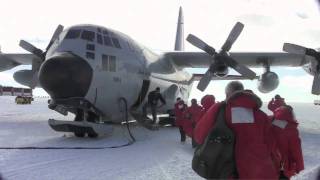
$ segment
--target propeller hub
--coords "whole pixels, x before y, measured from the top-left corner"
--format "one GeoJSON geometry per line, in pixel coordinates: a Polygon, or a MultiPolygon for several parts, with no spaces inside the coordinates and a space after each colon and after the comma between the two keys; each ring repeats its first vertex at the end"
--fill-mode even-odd
{"type": "Polygon", "coordinates": [[[244,26],[242,23],[238,22],[236,24],[231,31],[226,41],[222,47],[221,51],[219,53],[215,52],[215,49],[197,37],[191,34],[187,37],[187,41],[191,42],[190,43],[204,51],[213,58],[213,62],[205,74],[201,79],[197,87],[199,90],[204,91],[210,82],[212,78],[212,76],[216,75],[217,76],[224,76],[228,74],[228,67],[230,67],[245,77],[249,79],[254,79],[256,76],[255,72],[254,72],[248,68],[246,66],[242,65],[232,58],[230,56],[228,52],[242,31],[242,30],[244,26]]]}
{"type": "Polygon", "coordinates": [[[228,73],[228,66],[222,61],[217,61],[211,65],[210,68],[210,72],[214,73],[216,76],[223,77],[227,75],[228,73]]]}

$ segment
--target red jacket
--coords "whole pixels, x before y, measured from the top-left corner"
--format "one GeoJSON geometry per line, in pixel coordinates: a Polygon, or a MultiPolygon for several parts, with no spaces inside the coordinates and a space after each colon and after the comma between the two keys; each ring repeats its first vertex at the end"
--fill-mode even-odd
{"type": "Polygon", "coordinates": [[[281,162],[283,166],[283,170],[285,175],[289,178],[304,169],[304,165],[302,152],[301,147],[301,141],[299,137],[299,133],[297,128],[298,124],[291,109],[286,106],[281,107],[276,109],[274,113],[272,130],[274,135],[276,138],[277,145],[280,151],[281,155],[281,162]]]}
{"type": "Polygon", "coordinates": [[[181,100],[175,104],[174,113],[175,111],[175,125],[178,126],[183,126],[184,122],[184,118],[183,114],[187,107],[184,103],[185,102],[181,100]]]}
{"type": "MultiPolygon", "coordinates": [[[[236,139],[235,150],[235,156],[238,174],[241,179],[275,179],[279,178],[271,157],[272,148],[271,123],[266,114],[259,109],[262,104],[260,99],[255,95],[245,91],[244,91],[233,94],[230,98],[227,99],[226,112],[225,116],[227,125],[233,130],[236,139]]],[[[220,107],[221,103],[215,103],[200,120],[197,125],[194,132],[194,138],[198,144],[202,144],[213,126],[218,111],[220,107]]]]}
{"type": "Polygon", "coordinates": [[[212,95],[205,95],[201,100],[201,104],[203,108],[203,112],[206,112],[214,103],[215,105],[215,97],[212,95]]]}
{"type": "Polygon", "coordinates": [[[193,131],[195,124],[199,121],[202,111],[202,107],[197,104],[196,105],[192,105],[186,109],[186,111],[184,113],[184,118],[185,122],[184,123],[183,128],[186,134],[190,137],[194,136],[193,135],[193,131]]]}
{"type": "Polygon", "coordinates": [[[205,95],[201,100],[202,110],[200,118],[208,111],[211,106],[215,104],[215,97],[212,95],[205,95]]]}
{"type": "Polygon", "coordinates": [[[272,99],[268,104],[268,109],[273,112],[278,108],[281,106],[286,105],[286,104],[283,98],[279,98],[281,99],[272,99]]]}

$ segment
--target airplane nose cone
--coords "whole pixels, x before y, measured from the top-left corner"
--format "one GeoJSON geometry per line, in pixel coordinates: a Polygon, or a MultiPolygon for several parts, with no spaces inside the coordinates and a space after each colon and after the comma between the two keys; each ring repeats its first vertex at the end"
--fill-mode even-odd
{"type": "Polygon", "coordinates": [[[68,53],[62,53],[47,60],[43,63],[40,69],[39,74],[39,82],[42,87],[51,97],[56,99],[61,98],[80,97],[84,97],[87,93],[90,86],[91,80],[93,75],[93,71],[90,65],[82,58],[72,54],[68,53]]]}

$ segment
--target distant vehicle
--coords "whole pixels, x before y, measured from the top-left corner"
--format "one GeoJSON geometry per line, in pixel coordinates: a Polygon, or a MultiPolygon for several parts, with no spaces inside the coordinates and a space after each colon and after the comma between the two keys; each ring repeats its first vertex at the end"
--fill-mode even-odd
{"type": "Polygon", "coordinates": [[[30,103],[34,100],[33,97],[29,96],[17,96],[15,99],[16,104],[32,104],[30,103]]]}
{"type": "Polygon", "coordinates": [[[320,100],[314,100],[314,105],[320,105],[320,100]]]}

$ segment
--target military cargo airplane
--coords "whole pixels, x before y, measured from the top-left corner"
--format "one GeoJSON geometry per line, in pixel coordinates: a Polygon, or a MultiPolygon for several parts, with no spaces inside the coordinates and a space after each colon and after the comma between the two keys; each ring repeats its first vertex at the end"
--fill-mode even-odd
{"type": "Polygon", "coordinates": [[[184,101],[188,99],[192,85],[195,80],[200,80],[198,89],[204,90],[212,79],[253,79],[258,78],[258,89],[262,92],[267,93],[277,88],[279,81],[277,74],[270,70],[270,66],[285,66],[298,67],[302,66],[309,72],[318,72],[319,70],[311,58],[302,54],[292,54],[280,52],[261,53],[257,52],[229,52],[232,45],[240,34],[244,26],[239,22],[234,26],[226,41],[219,52],[194,35],[190,34],[187,39],[191,43],[205,52],[184,52],[184,22],[182,10],[180,7],[174,51],[157,54],[137,42],[130,37],[118,31],[100,26],[92,25],[76,25],[65,29],[60,24],[56,29],[48,45],[44,51],[23,40],[20,41],[20,46],[31,53],[13,54],[0,53],[0,71],[4,71],[20,65],[32,65],[32,70],[21,70],[14,73],[14,79],[19,83],[33,88],[37,86],[42,87],[50,96],[49,108],[63,114],[72,113],[76,115],[74,121],[49,120],[50,127],[58,131],[66,131],[73,132],[76,136],[83,137],[86,133],[91,137],[95,137],[107,129],[99,127],[110,126],[108,122],[123,122],[127,110],[131,119],[139,119],[142,113],[141,108],[146,101],[148,93],[159,86],[167,104],[158,110],[163,114],[173,107],[176,97],[181,97],[184,101]],[[184,68],[208,68],[207,72],[203,75],[194,76],[185,71],[184,68]],[[264,67],[264,73],[259,76],[247,67],[264,67]],[[240,74],[240,76],[228,75],[228,68],[232,68],[240,74]]]}

